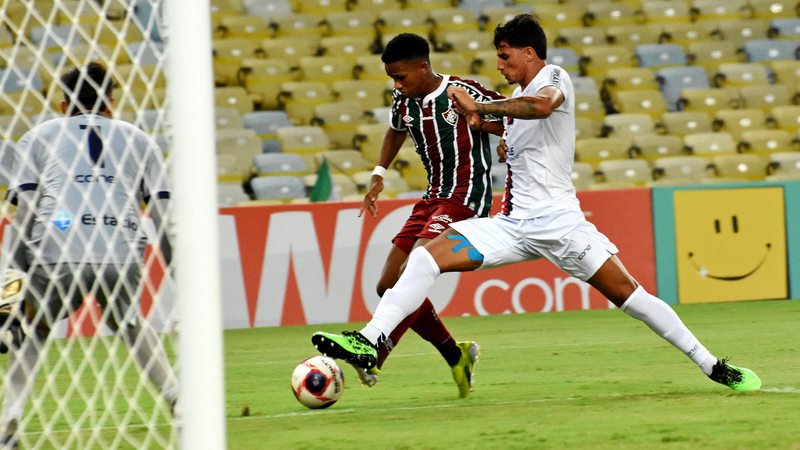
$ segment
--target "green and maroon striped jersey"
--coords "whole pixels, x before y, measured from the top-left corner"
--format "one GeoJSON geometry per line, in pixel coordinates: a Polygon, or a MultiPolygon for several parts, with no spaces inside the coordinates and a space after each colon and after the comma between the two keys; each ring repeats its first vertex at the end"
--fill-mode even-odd
{"type": "MultiPolygon", "coordinates": [[[[428,176],[428,187],[424,198],[451,198],[460,200],[480,217],[488,215],[491,204],[492,189],[490,175],[492,156],[488,134],[470,129],[465,118],[455,112],[445,90],[450,85],[462,87],[477,101],[487,101],[505,98],[499,94],[484,87],[474,81],[453,76],[443,75],[442,83],[435,91],[420,99],[405,98],[397,90],[393,90],[393,102],[390,126],[396,130],[408,131],[425,166],[428,176]]],[[[484,120],[501,120],[493,117],[488,117],[484,120]]]]}

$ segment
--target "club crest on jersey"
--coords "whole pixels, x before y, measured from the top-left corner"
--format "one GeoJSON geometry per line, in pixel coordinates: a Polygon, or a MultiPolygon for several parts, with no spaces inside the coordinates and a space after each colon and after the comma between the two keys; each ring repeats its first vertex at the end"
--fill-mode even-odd
{"type": "Polygon", "coordinates": [[[62,231],[66,231],[71,225],[73,221],[74,216],[70,213],[64,210],[59,210],[53,217],[52,222],[58,229],[62,231]]]}
{"type": "Polygon", "coordinates": [[[402,119],[408,128],[409,127],[413,126],[414,118],[411,116],[407,114],[406,114],[402,119]]]}
{"type": "Polygon", "coordinates": [[[442,113],[442,116],[445,121],[451,125],[455,125],[458,119],[458,113],[453,110],[452,108],[448,108],[448,110],[442,113]]]}

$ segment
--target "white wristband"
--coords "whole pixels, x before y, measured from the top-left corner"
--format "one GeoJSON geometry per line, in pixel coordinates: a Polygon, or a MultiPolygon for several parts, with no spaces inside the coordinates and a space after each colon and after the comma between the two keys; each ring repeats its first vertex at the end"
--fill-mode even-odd
{"type": "Polygon", "coordinates": [[[387,169],[381,166],[376,166],[372,172],[372,175],[377,175],[383,178],[385,178],[386,170],[387,169]]]}

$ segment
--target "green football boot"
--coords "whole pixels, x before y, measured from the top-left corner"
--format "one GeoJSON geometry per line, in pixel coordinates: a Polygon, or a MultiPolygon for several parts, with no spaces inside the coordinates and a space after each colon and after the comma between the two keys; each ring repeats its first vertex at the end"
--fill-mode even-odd
{"type": "Polygon", "coordinates": [[[762,383],[758,376],[751,370],[746,368],[742,368],[728,364],[725,359],[720,359],[713,367],[709,378],[732,389],[744,391],[760,389],[762,383]]]}
{"type": "Polygon", "coordinates": [[[480,348],[476,342],[471,341],[457,342],[461,350],[461,357],[457,363],[451,367],[453,378],[458,388],[460,398],[467,397],[472,390],[473,380],[474,366],[477,361],[479,356],[480,348]]]}
{"type": "Polygon", "coordinates": [[[355,331],[351,332],[344,332],[340,335],[319,331],[312,335],[311,340],[313,344],[323,355],[344,360],[352,365],[368,370],[373,368],[377,362],[377,348],[365,337],[360,333],[355,331]]]}

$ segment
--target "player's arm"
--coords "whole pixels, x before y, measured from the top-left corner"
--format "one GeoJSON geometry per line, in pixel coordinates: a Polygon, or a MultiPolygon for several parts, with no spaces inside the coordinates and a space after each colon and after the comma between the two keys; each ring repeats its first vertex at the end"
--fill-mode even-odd
{"type": "Polygon", "coordinates": [[[489,121],[483,120],[479,114],[471,114],[466,117],[470,128],[479,131],[493,134],[498,136],[502,136],[504,131],[504,124],[500,121],[489,121]]]}
{"type": "Polygon", "coordinates": [[[564,102],[563,92],[554,86],[546,86],[538,91],[534,96],[512,98],[487,102],[476,102],[462,89],[452,87],[448,88],[448,95],[456,107],[456,111],[464,115],[475,114],[488,114],[523,119],[539,119],[546,118],[559,106],[564,102]]]}
{"type": "Polygon", "coordinates": [[[369,188],[362,202],[359,213],[359,218],[366,209],[372,217],[377,217],[377,201],[379,193],[383,190],[383,175],[394,159],[399,151],[407,135],[407,131],[403,130],[397,130],[393,128],[389,128],[386,132],[382,146],[381,153],[378,165],[373,172],[369,188]]]}
{"type": "Polygon", "coordinates": [[[166,265],[169,266],[172,258],[172,247],[171,230],[168,218],[169,199],[162,196],[151,198],[147,207],[159,238],[159,244],[160,250],[164,258],[166,265]]]}

